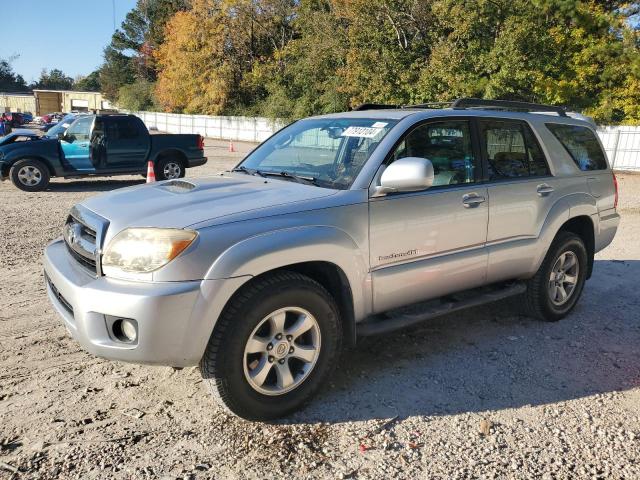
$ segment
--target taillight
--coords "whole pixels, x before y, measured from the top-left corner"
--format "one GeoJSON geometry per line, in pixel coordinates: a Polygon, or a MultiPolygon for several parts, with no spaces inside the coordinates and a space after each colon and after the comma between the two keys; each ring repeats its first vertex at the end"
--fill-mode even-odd
{"type": "Polygon", "coordinates": [[[619,195],[618,192],[618,184],[616,176],[614,172],[612,172],[614,188],[614,209],[617,209],[619,195]]]}
{"type": "Polygon", "coordinates": [[[198,149],[203,150],[204,150],[204,137],[200,135],[198,135],[198,149]]]}

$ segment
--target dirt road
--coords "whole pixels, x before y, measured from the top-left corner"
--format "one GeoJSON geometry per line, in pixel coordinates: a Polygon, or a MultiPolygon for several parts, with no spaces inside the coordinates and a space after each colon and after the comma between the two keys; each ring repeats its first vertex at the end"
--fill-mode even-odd
{"type": "MultiPolygon", "coordinates": [[[[563,321],[548,325],[517,315],[507,304],[497,304],[442,318],[409,331],[364,340],[357,349],[346,352],[332,381],[307,409],[278,424],[249,423],[223,414],[206,392],[194,367],[180,371],[105,361],[84,353],[68,334],[47,300],[41,270],[41,253],[47,242],[58,236],[71,205],[97,193],[141,182],[138,177],[85,181],[54,180],[48,192],[26,194],[6,182],[0,185],[0,479],[215,478],[546,478],[640,478],[640,176],[620,174],[622,225],[613,244],[597,256],[594,273],[575,312],[563,321]]],[[[228,154],[225,144],[208,141],[209,165],[188,172],[188,177],[212,173],[241,159],[241,153],[228,154]]],[[[239,144],[242,153],[252,146],[239,144]]]]}

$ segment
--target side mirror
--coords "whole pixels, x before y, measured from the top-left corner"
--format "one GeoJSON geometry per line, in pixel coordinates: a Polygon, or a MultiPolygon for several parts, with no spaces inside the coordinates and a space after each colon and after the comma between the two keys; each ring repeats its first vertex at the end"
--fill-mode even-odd
{"type": "Polygon", "coordinates": [[[389,193],[400,192],[409,192],[426,190],[432,186],[434,181],[434,169],[431,161],[425,158],[413,157],[407,157],[395,161],[384,170],[380,178],[380,185],[375,188],[374,197],[383,196],[389,193]]]}

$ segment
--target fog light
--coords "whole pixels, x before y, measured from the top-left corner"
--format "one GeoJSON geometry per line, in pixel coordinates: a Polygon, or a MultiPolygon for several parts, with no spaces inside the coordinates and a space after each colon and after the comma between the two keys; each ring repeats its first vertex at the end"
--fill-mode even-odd
{"type": "Polygon", "coordinates": [[[122,342],[129,343],[135,343],[137,340],[137,324],[135,320],[127,319],[116,319],[112,324],[111,328],[114,338],[122,342]]]}
{"type": "Polygon", "coordinates": [[[128,341],[133,342],[137,339],[137,330],[135,324],[130,320],[122,320],[121,330],[123,335],[128,341]]]}

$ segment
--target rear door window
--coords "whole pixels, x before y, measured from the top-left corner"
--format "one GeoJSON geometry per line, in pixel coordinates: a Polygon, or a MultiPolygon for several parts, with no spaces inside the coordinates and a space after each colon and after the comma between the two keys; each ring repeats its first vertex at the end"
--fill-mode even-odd
{"type": "Polygon", "coordinates": [[[545,125],[564,147],[578,167],[582,171],[602,170],[607,168],[608,164],[604,153],[593,131],[586,127],[562,124],[548,123],[545,125]]]}
{"type": "Polygon", "coordinates": [[[498,180],[512,178],[548,176],[550,173],[546,159],[542,150],[530,129],[525,123],[519,121],[499,120],[480,120],[481,139],[485,148],[488,163],[487,167],[489,180],[498,180]]]}

